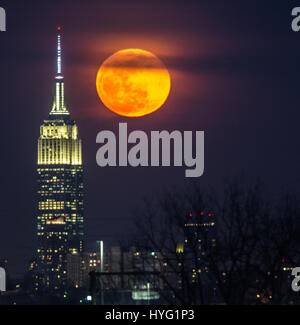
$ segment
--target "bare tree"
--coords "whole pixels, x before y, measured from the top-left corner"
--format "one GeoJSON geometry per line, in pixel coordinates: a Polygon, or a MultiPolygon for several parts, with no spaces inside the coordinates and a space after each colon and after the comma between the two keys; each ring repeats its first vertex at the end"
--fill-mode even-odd
{"type": "Polygon", "coordinates": [[[142,250],[158,252],[160,278],[163,284],[161,295],[167,303],[192,304],[202,304],[223,303],[227,304],[292,303],[296,298],[290,287],[291,280],[289,277],[291,268],[300,265],[299,243],[300,225],[300,211],[298,198],[282,194],[277,201],[270,200],[265,195],[261,183],[246,187],[234,182],[225,185],[222,193],[218,194],[213,190],[204,190],[196,184],[182,191],[174,190],[165,190],[156,197],[145,200],[136,214],[136,233],[134,245],[142,250]]]}

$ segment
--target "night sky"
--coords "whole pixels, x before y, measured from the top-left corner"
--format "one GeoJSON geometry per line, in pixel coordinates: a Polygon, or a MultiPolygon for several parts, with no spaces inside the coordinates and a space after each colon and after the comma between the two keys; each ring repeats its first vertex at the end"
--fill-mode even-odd
{"type": "Polygon", "coordinates": [[[271,190],[286,188],[299,191],[300,172],[299,137],[300,105],[300,34],[291,30],[291,9],[297,5],[297,1],[216,1],[186,0],[182,1],[120,0],[51,1],[11,0],[1,2],[7,13],[7,32],[0,32],[0,80],[1,134],[0,258],[9,258],[9,268],[15,274],[23,272],[35,250],[35,207],[37,142],[40,126],[50,111],[53,99],[55,70],[56,26],[63,27],[63,69],[67,107],[78,126],[83,145],[85,188],[85,224],[88,249],[96,249],[96,239],[103,239],[106,246],[116,244],[132,230],[132,211],[144,197],[159,192],[166,186],[182,187],[191,183],[192,179],[184,177],[184,167],[154,168],[111,167],[101,168],[97,166],[95,158],[98,147],[95,140],[97,133],[102,130],[117,131],[119,122],[128,122],[128,130],[205,130],[205,174],[196,181],[219,188],[225,179],[242,173],[251,180],[259,176],[271,190]],[[108,110],[100,101],[96,92],[95,81],[98,68],[107,57],[117,51],[126,48],[140,48],[155,53],[164,63],[170,72],[172,83],[170,96],[164,106],[153,114],[139,118],[123,118],[108,110]]]}

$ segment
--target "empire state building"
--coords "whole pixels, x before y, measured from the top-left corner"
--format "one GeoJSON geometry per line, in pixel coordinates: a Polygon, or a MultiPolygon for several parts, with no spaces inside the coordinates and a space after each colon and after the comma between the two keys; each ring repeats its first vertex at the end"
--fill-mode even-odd
{"type": "Polygon", "coordinates": [[[78,127],[70,117],[70,113],[65,103],[64,90],[64,78],[62,74],[62,61],[61,28],[58,26],[57,45],[57,69],[55,79],[55,94],[52,108],[48,117],[40,127],[40,136],[38,140],[38,150],[37,167],[38,181],[37,230],[38,245],[37,252],[37,260],[36,290],[56,290],[61,289],[66,285],[67,275],[67,254],[80,254],[83,250],[83,177],[81,140],[78,135],[78,127]]]}

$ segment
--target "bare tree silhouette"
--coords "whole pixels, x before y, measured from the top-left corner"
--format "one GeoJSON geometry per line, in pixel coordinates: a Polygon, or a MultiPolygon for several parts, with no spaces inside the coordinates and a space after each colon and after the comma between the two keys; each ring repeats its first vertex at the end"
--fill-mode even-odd
{"type": "Polygon", "coordinates": [[[217,303],[232,304],[288,304],[297,302],[297,296],[291,289],[290,269],[300,265],[300,206],[297,197],[287,193],[279,195],[277,201],[268,198],[259,182],[252,186],[241,185],[237,182],[232,182],[225,184],[221,194],[213,190],[204,190],[197,184],[183,190],[164,190],[155,197],[146,199],[136,213],[136,234],[133,244],[142,251],[152,251],[159,252],[158,258],[159,266],[156,270],[160,272],[160,280],[163,284],[160,294],[166,302],[173,304],[213,304],[217,303]]]}

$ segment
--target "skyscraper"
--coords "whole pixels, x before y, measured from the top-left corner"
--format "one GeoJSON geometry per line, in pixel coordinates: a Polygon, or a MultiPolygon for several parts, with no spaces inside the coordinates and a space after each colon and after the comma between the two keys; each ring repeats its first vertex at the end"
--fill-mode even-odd
{"type": "Polygon", "coordinates": [[[57,69],[55,79],[55,93],[53,105],[48,117],[40,127],[40,136],[38,140],[38,150],[37,167],[38,181],[37,232],[38,241],[37,256],[36,290],[43,289],[57,290],[62,288],[66,285],[67,275],[66,257],[68,253],[80,254],[83,250],[83,178],[81,140],[78,136],[78,127],[71,118],[64,99],[64,78],[62,74],[62,63],[61,28],[58,26],[57,43],[57,69]]]}

